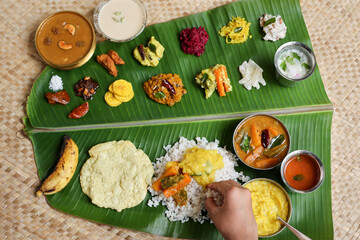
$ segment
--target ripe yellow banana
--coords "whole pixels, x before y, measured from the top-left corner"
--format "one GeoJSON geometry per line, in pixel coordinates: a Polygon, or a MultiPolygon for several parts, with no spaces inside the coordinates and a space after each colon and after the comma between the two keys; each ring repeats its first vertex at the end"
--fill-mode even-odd
{"type": "Polygon", "coordinates": [[[44,180],[36,194],[38,197],[44,194],[49,195],[54,194],[62,190],[70,181],[73,176],[78,164],[78,148],[74,141],[68,136],[64,136],[59,160],[53,172],[44,180]]]}

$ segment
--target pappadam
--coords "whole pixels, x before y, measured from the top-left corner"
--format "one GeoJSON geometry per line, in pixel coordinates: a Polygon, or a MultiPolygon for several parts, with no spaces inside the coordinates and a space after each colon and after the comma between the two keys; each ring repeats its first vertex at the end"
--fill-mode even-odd
{"type": "Polygon", "coordinates": [[[89,196],[94,204],[101,207],[114,209],[119,212],[126,208],[134,207],[143,201],[147,193],[147,187],[150,183],[154,172],[152,164],[147,155],[141,150],[136,148],[132,142],[120,140],[122,141],[113,141],[99,144],[93,147],[89,150],[90,158],[84,164],[81,170],[80,177],[80,181],[81,187],[84,193],[89,196]]]}

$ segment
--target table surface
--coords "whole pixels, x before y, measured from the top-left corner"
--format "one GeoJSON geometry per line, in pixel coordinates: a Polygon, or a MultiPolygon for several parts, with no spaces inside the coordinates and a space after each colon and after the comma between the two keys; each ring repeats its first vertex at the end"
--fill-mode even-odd
{"type": "MultiPolygon", "coordinates": [[[[44,18],[54,12],[69,9],[80,12],[90,19],[99,0],[95,1],[77,0],[49,1],[36,0],[28,1],[16,1],[2,1],[0,15],[0,35],[4,44],[0,51],[1,84],[0,107],[0,178],[0,218],[2,222],[0,229],[0,238],[5,239],[63,239],[71,238],[94,239],[153,239],[155,235],[95,223],[65,214],[50,207],[44,197],[38,198],[33,195],[40,183],[37,173],[31,142],[19,132],[23,128],[22,119],[26,113],[26,99],[37,76],[45,66],[36,51],[34,44],[34,35],[37,27],[44,18]]],[[[334,107],[331,141],[332,155],[332,205],[335,239],[360,239],[360,162],[357,155],[360,148],[360,19],[360,0],[345,0],[341,1],[327,0],[308,1],[300,0],[304,17],[311,39],[326,91],[334,107]]],[[[142,0],[148,11],[148,23],[153,24],[211,9],[232,2],[227,0],[142,0]]]]}

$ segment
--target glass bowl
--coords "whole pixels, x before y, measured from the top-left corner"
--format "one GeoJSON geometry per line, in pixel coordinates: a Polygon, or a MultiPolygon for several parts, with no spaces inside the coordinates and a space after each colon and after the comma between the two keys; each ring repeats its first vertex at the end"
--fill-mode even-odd
{"type": "MultiPolygon", "coordinates": [[[[97,6],[94,13],[93,17],[93,21],[96,31],[101,35],[107,39],[114,42],[126,42],[131,40],[135,38],[139,35],[141,34],[145,27],[147,22],[147,14],[146,9],[142,2],[139,0],[127,0],[127,1],[136,3],[140,8],[141,10],[143,19],[142,24],[138,31],[137,31],[130,37],[123,38],[119,39],[112,37],[105,33],[101,28],[99,22],[100,13],[105,5],[113,1],[121,1],[119,0],[102,0],[97,6]]],[[[115,12],[113,14],[116,14],[112,17],[116,23],[118,23],[122,24],[121,16],[122,12],[120,11],[116,12],[118,10],[114,9],[115,12]],[[119,22],[121,19],[121,23],[119,22]]]]}

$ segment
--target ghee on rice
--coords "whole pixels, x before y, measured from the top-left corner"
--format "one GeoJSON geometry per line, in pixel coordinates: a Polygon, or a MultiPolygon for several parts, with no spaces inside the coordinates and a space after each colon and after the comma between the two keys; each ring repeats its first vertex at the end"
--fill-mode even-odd
{"type": "MultiPolygon", "coordinates": [[[[222,202],[221,195],[214,191],[207,189],[204,191],[203,187],[194,180],[192,180],[190,184],[185,187],[188,195],[188,203],[184,206],[177,206],[172,197],[166,198],[161,191],[159,192],[155,191],[151,186],[148,189],[153,197],[146,203],[151,207],[157,207],[160,203],[168,209],[165,212],[165,216],[171,221],[176,221],[187,222],[190,218],[195,222],[204,223],[204,221],[209,219],[204,204],[207,197],[213,197],[218,205],[222,202]]],[[[161,176],[165,170],[166,163],[172,161],[181,161],[186,150],[196,146],[203,149],[210,150],[217,150],[219,154],[223,157],[224,166],[222,169],[216,170],[215,177],[215,182],[226,180],[236,180],[238,179],[244,182],[249,181],[249,177],[245,177],[242,172],[236,172],[234,168],[237,164],[237,159],[235,155],[223,148],[219,147],[219,141],[209,142],[204,138],[197,137],[196,142],[193,140],[189,140],[183,137],[180,137],[179,141],[173,145],[164,146],[166,153],[165,155],[157,159],[157,161],[153,163],[155,174],[152,181],[153,182],[161,176]]]]}

